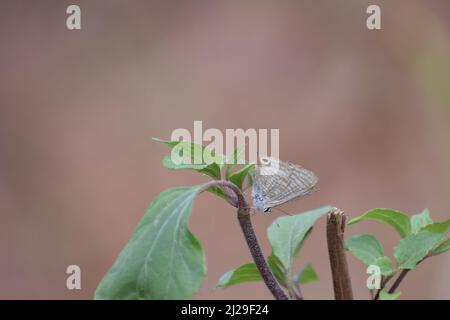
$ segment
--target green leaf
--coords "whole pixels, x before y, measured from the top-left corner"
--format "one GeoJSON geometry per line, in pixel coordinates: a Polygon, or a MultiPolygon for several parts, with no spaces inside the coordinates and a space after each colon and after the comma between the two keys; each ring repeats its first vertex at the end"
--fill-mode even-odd
{"type": "Polygon", "coordinates": [[[287,280],[286,277],[287,275],[285,270],[283,266],[279,260],[275,255],[271,254],[268,258],[268,264],[272,272],[279,283],[284,287],[286,287],[287,280]]]}
{"type": "Polygon", "coordinates": [[[319,278],[312,265],[313,264],[308,264],[298,273],[297,277],[298,281],[302,284],[304,284],[312,282],[319,281],[319,278]]]}
{"type": "Polygon", "coordinates": [[[188,219],[191,213],[194,198],[200,190],[201,186],[183,187],[170,189],[161,193],[151,204],[140,221],[128,242],[111,268],[100,282],[95,294],[95,299],[188,299],[198,290],[206,272],[205,255],[200,243],[188,228],[188,219]]]}
{"type": "Polygon", "coordinates": [[[380,269],[381,275],[386,276],[390,276],[394,274],[395,273],[395,269],[394,271],[392,265],[390,258],[386,256],[382,256],[384,257],[377,258],[372,264],[378,266],[380,269]]]}
{"type": "Polygon", "coordinates": [[[214,179],[219,180],[221,179],[221,171],[220,167],[217,163],[213,163],[198,171],[214,179]]]}
{"type": "Polygon", "coordinates": [[[245,179],[250,170],[252,170],[255,164],[250,164],[246,165],[242,168],[230,176],[229,180],[241,189],[242,189],[242,186],[245,179]]]}
{"type": "Polygon", "coordinates": [[[248,263],[227,272],[221,277],[216,285],[217,288],[226,288],[233,285],[245,282],[258,281],[262,280],[261,274],[254,263],[248,263]]]}
{"type": "Polygon", "coordinates": [[[353,255],[367,265],[373,264],[375,260],[384,256],[384,252],[382,247],[378,240],[372,235],[368,234],[364,234],[360,235],[355,235],[346,240],[345,241],[346,250],[350,250],[353,255]]]}
{"type": "Polygon", "coordinates": [[[429,215],[429,211],[428,209],[424,209],[420,214],[418,214],[411,216],[410,220],[411,224],[411,232],[415,234],[428,225],[432,224],[433,222],[429,215]]]}
{"type": "MultiPolygon", "coordinates": [[[[426,226],[423,230],[424,231],[440,234],[445,235],[448,233],[450,226],[450,220],[446,220],[446,221],[434,223],[426,226]]],[[[432,250],[431,249],[430,255],[437,255],[445,252],[449,250],[450,250],[450,238],[446,238],[448,239],[443,239],[438,243],[435,246],[432,250]]]]}
{"type": "Polygon", "coordinates": [[[447,234],[450,227],[450,219],[442,222],[440,222],[430,224],[423,228],[423,231],[426,231],[434,233],[447,234]]]}
{"type": "Polygon", "coordinates": [[[213,186],[206,190],[225,199],[228,199],[228,197],[221,187],[219,186],[213,186]]]}
{"type": "Polygon", "coordinates": [[[171,155],[166,155],[163,159],[163,163],[162,163],[165,168],[172,169],[186,169],[195,170],[204,174],[211,177],[212,178],[217,180],[221,178],[221,171],[219,166],[217,163],[213,163],[209,165],[187,164],[175,164],[172,160],[171,155]]]}
{"type": "Polygon", "coordinates": [[[276,256],[280,261],[284,268],[288,273],[291,269],[294,259],[307,235],[317,219],[326,214],[333,208],[328,206],[301,214],[277,218],[268,229],[268,234],[269,240],[272,246],[272,254],[276,256]]]}
{"type": "Polygon", "coordinates": [[[254,168],[253,168],[248,172],[247,177],[247,181],[246,185],[243,189],[243,190],[247,190],[247,189],[252,187],[253,185],[253,172],[254,168]]]}
{"type": "Polygon", "coordinates": [[[153,138],[154,141],[165,144],[171,148],[172,150],[170,154],[165,156],[163,160],[163,166],[169,169],[189,169],[201,172],[215,179],[221,179],[221,169],[223,166],[226,158],[220,154],[216,154],[215,151],[202,145],[189,142],[190,141],[170,141],[153,138]],[[205,160],[211,160],[208,162],[205,160]]]}
{"type": "Polygon", "coordinates": [[[410,222],[409,217],[401,212],[390,209],[378,208],[379,209],[374,209],[367,212],[360,216],[353,219],[349,221],[348,225],[354,224],[362,220],[369,219],[373,219],[381,221],[388,224],[393,227],[402,238],[406,236],[411,233],[411,226],[410,222]]]}
{"type": "Polygon", "coordinates": [[[375,265],[379,267],[382,275],[390,275],[393,273],[391,261],[388,257],[384,255],[384,251],[381,245],[377,239],[373,235],[367,234],[357,235],[353,236],[345,241],[346,250],[350,250],[353,255],[362,262],[367,265],[375,265]]]}
{"type": "Polygon", "coordinates": [[[386,288],[383,288],[379,296],[379,300],[395,300],[402,294],[400,293],[402,292],[398,291],[391,293],[390,294],[386,288]]]}
{"type": "Polygon", "coordinates": [[[409,235],[400,241],[394,249],[394,255],[397,261],[398,268],[405,269],[414,269],[418,262],[420,262],[443,238],[445,234],[423,231],[416,234],[409,235]]]}
{"type": "Polygon", "coordinates": [[[184,163],[176,164],[174,163],[170,154],[164,156],[162,163],[165,168],[172,169],[184,169],[201,170],[207,167],[209,165],[203,164],[184,163]]]}
{"type": "MultiPolygon", "coordinates": [[[[215,287],[221,288],[225,288],[237,284],[245,282],[250,282],[262,280],[261,275],[255,263],[247,263],[235,269],[231,270],[227,272],[221,277],[215,287]]],[[[270,255],[267,262],[272,272],[277,280],[282,286],[286,286],[285,273],[281,264],[278,259],[274,255],[270,255]]]]}
{"type": "Polygon", "coordinates": [[[450,238],[447,238],[447,239],[441,242],[433,249],[431,253],[432,255],[436,255],[441,254],[449,250],[450,250],[450,238]]]}
{"type": "MultiPolygon", "coordinates": [[[[272,253],[268,258],[268,264],[272,272],[279,283],[286,288],[288,283],[295,281],[300,281],[300,283],[306,283],[319,280],[311,264],[308,265],[297,274],[295,279],[290,279],[292,264],[295,257],[302,245],[304,241],[310,233],[314,224],[317,219],[332,210],[332,207],[328,206],[301,214],[285,217],[281,217],[275,220],[268,229],[268,234],[272,247],[272,253]]],[[[238,283],[261,280],[261,276],[254,263],[250,263],[229,271],[222,276],[216,286],[219,287],[227,287],[238,283]]]]}
{"type": "Polygon", "coordinates": [[[243,162],[241,161],[245,151],[245,145],[241,145],[236,148],[231,156],[231,158],[226,160],[227,165],[226,172],[226,179],[229,180],[229,178],[233,172],[233,170],[238,163],[239,162],[243,162]]]}
{"type": "Polygon", "coordinates": [[[180,141],[177,141],[165,140],[154,137],[152,137],[152,140],[156,142],[158,142],[164,144],[165,144],[171,148],[172,148],[177,145],[180,141]]]}

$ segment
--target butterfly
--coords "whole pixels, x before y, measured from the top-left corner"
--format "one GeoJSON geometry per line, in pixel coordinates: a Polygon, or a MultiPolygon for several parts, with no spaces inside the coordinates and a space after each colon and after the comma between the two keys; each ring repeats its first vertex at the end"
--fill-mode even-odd
{"type": "Polygon", "coordinates": [[[254,207],[265,213],[270,213],[272,208],[297,199],[311,193],[318,180],[317,176],[312,172],[298,165],[286,161],[282,161],[271,157],[261,157],[260,162],[262,163],[256,165],[253,171],[253,177],[252,198],[254,207]]]}

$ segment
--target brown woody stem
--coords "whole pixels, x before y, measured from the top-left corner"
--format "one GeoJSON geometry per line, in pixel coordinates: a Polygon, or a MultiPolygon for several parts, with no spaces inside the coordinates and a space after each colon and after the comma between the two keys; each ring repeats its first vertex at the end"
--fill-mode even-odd
{"type": "Polygon", "coordinates": [[[327,215],[327,239],[331,270],[333,281],[334,294],[336,300],[352,300],[353,296],[350,277],[346,257],[344,243],[344,234],[346,222],[346,217],[342,211],[336,208],[335,208],[327,215]]]}
{"type": "Polygon", "coordinates": [[[278,300],[288,300],[287,296],[275,278],[269,267],[263,254],[255,233],[251,221],[250,209],[241,190],[237,186],[230,182],[223,180],[214,180],[204,185],[202,191],[206,190],[214,186],[218,186],[222,187],[229,197],[229,202],[233,205],[238,208],[237,217],[247,244],[253,259],[262,277],[264,282],[274,297],[278,300]]]}

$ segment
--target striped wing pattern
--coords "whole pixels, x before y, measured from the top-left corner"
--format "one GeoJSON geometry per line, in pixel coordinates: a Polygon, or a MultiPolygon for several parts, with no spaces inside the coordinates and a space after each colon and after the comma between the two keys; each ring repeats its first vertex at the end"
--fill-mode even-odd
{"type": "Polygon", "coordinates": [[[272,158],[268,158],[268,164],[256,165],[254,172],[254,181],[252,193],[254,206],[263,211],[268,211],[268,209],[288,202],[311,193],[318,180],[314,173],[298,165],[286,161],[282,161],[272,158]]]}

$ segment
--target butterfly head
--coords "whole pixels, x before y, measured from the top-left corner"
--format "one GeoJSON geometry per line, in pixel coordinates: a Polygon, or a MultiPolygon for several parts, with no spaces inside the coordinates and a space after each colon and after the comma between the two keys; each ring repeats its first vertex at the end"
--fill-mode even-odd
{"type": "Polygon", "coordinates": [[[263,213],[268,214],[270,214],[272,212],[272,208],[268,207],[269,208],[265,208],[263,211],[263,213]]]}
{"type": "Polygon", "coordinates": [[[255,184],[252,190],[252,195],[253,203],[254,207],[261,211],[262,212],[266,213],[270,213],[271,212],[271,208],[266,207],[266,202],[264,197],[259,189],[255,184]]]}

